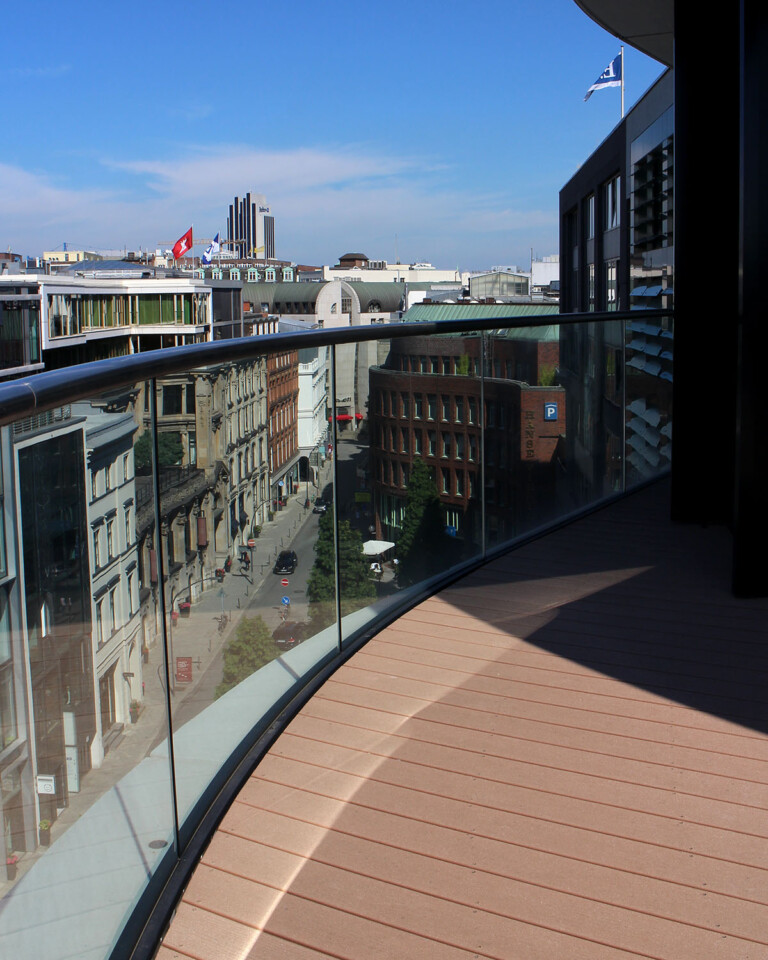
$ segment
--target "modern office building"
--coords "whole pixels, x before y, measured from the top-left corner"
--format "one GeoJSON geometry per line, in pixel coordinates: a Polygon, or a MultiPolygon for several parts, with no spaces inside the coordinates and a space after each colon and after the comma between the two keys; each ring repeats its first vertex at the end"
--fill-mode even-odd
{"type": "Polygon", "coordinates": [[[620,323],[590,328],[563,328],[562,381],[568,392],[570,424],[566,432],[571,458],[584,464],[580,475],[570,477],[574,504],[586,501],[597,491],[605,493],[620,487],[625,473],[642,479],[671,463],[673,364],[671,316],[645,318],[642,310],[672,308],[674,301],[674,72],[667,69],[579,169],[560,192],[561,242],[561,308],[562,312],[636,310],[639,316],[624,329],[620,323]],[[582,454],[597,445],[605,451],[602,463],[582,454]],[[584,375],[583,356],[593,357],[584,375]]]}
{"type": "Polygon", "coordinates": [[[274,217],[264,195],[248,192],[241,198],[235,197],[233,203],[229,205],[229,212],[227,220],[227,243],[231,251],[239,258],[256,258],[260,260],[273,260],[275,256],[275,230],[274,217]]]}

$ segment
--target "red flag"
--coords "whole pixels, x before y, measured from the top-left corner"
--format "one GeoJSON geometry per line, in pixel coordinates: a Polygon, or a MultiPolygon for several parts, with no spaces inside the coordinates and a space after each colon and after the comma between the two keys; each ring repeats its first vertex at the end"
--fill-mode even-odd
{"type": "Polygon", "coordinates": [[[190,251],[193,245],[192,228],[190,227],[188,231],[176,242],[172,249],[174,259],[178,259],[180,258],[190,251]]]}

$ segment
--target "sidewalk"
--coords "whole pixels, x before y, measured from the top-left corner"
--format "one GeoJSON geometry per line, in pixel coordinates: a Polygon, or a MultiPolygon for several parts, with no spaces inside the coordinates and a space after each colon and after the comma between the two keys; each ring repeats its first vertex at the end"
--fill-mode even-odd
{"type": "MultiPolygon", "coordinates": [[[[172,698],[173,713],[192,695],[214,659],[229,639],[241,616],[254,605],[259,588],[270,575],[278,552],[286,547],[308,515],[305,509],[306,491],[302,483],[299,492],[290,497],[285,507],[276,513],[273,520],[265,524],[253,550],[253,564],[248,574],[251,581],[240,573],[239,548],[234,555],[231,572],[226,575],[223,584],[213,580],[194,604],[189,617],[180,617],[171,629],[172,657],[192,657],[192,680],[188,683],[175,683],[172,698]],[[222,604],[228,619],[223,631],[218,630],[222,604]]],[[[167,713],[162,649],[159,644],[151,648],[143,672],[144,695],[136,724],[127,724],[104,758],[102,765],[83,776],[79,793],[70,793],[68,806],[58,817],[51,830],[51,845],[103,795],[145,758],[159,741],[167,737],[167,713]]],[[[17,867],[17,879],[10,883],[0,882],[0,898],[46,853],[46,847],[22,854],[17,867]]],[[[320,471],[320,483],[324,486],[332,477],[332,468],[329,460],[320,471]]],[[[272,630],[279,624],[279,610],[273,610],[273,616],[261,610],[272,630]]]]}

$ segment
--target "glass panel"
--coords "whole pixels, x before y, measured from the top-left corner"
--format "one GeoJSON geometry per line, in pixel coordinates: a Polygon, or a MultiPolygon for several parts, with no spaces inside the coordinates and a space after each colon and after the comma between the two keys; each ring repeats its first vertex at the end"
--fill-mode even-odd
{"type": "Polygon", "coordinates": [[[484,338],[486,375],[483,387],[485,514],[488,546],[492,547],[510,540],[571,509],[561,491],[562,445],[566,431],[566,394],[560,380],[560,328],[556,325],[533,328],[514,328],[490,332],[484,338]]]}
{"type": "Polygon", "coordinates": [[[1,428],[3,498],[21,522],[6,525],[7,566],[0,580],[0,805],[6,857],[0,873],[3,954],[30,957],[30,944],[44,936],[73,956],[106,956],[153,872],[174,846],[170,766],[156,744],[166,738],[166,695],[161,681],[162,647],[150,568],[144,561],[153,532],[153,501],[140,493],[153,485],[149,464],[133,474],[134,443],[143,426],[140,386],[112,391],[108,397],[74,403],[1,428]],[[118,517],[131,510],[130,536],[118,517]]]}
{"type": "Polygon", "coordinates": [[[346,577],[342,558],[342,606],[345,636],[402,598],[402,591],[419,588],[424,581],[482,553],[481,464],[479,458],[480,336],[447,335],[424,339],[381,341],[359,345],[351,359],[336,361],[348,373],[349,385],[337,398],[339,493],[340,514],[351,530],[340,535],[340,542],[350,540],[345,562],[351,567],[346,577]],[[341,409],[348,395],[349,408],[341,409]]]}
{"type": "Polygon", "coordinates": [[[238,746],[267,724],[301,681],[339,648],[334,599],[310,610],[308,588],[316,552],[327,562],[327,579],[335,581],[332,513],[324,507],[332,498],[332,464],[326,438],[328,426],[325,402],[327,370],[326,350],[307,358],[296,349],[241,362],[191,371],[181,384],[186,403],[159,412],[161,549],[172,672],[172,715],[179,818],[185,838],[184,822],[201,796],[231,768],[238,746]],[[312,431],[299,436],[299,383],[303,377],[317,400],[312,431]]]}

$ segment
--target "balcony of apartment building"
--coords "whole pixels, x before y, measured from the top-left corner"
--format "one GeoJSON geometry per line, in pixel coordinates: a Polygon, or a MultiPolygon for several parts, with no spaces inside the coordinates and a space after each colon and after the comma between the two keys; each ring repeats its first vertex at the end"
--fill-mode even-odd
{"type": "MultiPolygon", "coordinates": [[[[701,305],[699,263],[689,250],[701,219],[694,196],[696,101],[692,88],[696,56],[685,36],[676,67],[676,254],[673,375],[661,390],[653,368],[639,363],[637,313],[464,321],[287,335],[197,345],[16,381],[0,389],[3,526],[0,556],[0,785],[7,858],[0,914],[0,945],[13,957],[303,958],[424,957],[746,958],[768,954],[766,879],[768,726],[765,709],[765,445],[759,442],[760,375],[766,335],[758,302],[765,186],[759,180],[762,125],[746,122],[731,144],[745,162],[723,186],[723,215],[740,286],[718,311],[701,305]],[[97,401],[103,391],[293,349],[300,345],[330,349],[328,400],[333,432],[318,478],[323,502],[313,514],[300,493],[239,548],[230,570],[213,570],[192,602],[161,583],[162,537],[153,582],[140,585],[152,613],[142,657],[114,681],[134,690],[129,723],[98,766],[87,751],[102,693],[88,661],[92,642],[84,418],[56,416],[64,403],[97,401]],[[526,324],[525,344],[557,320],[560,384],[568,405],[549,396],[526,417],[520,381],[488,367],[496,339],[526,324]],[[457,332],[457,352],[447,412],[437,402],[429,424],[429,364],[407,373],[388,364],[394,342],[435,337],[434,355],[457,332]],[[337,426],[336,352],[353,344],[376,344],[353,354],[377,359],[353,375],[371,388],[365,429],[342,435],[337,426]],[[478,404],[478,467],[455,421],[458,399],[478,404]],[[398,402],[379,405],[374,393],[396,371],[398,402]],[[281,552],[294,552],[298,563],[274,573],[281,552]],[[515,530],[490,521],[514,509],[515,530]],[[430,452],[429,430],[450,436],[430,452]],[[449,489],[434,484],[445,458],[449,489]],[[667,467],[674,411],[674,459],[667,467]],[[738,216],[740,188],[751,200],[738,216]]],[[[752,45],[766,35],[764,13],[745,3],[743,115],[755,117],[761,78],[752,45]]],[[[151,525],[168,513],[154,449],[151,525]]],[[[643,324],[671,331],[669,312],[645,310],[643,324]]],[[[156,436],[159,413],[153,400],[149,430],[156,436]]]]}

